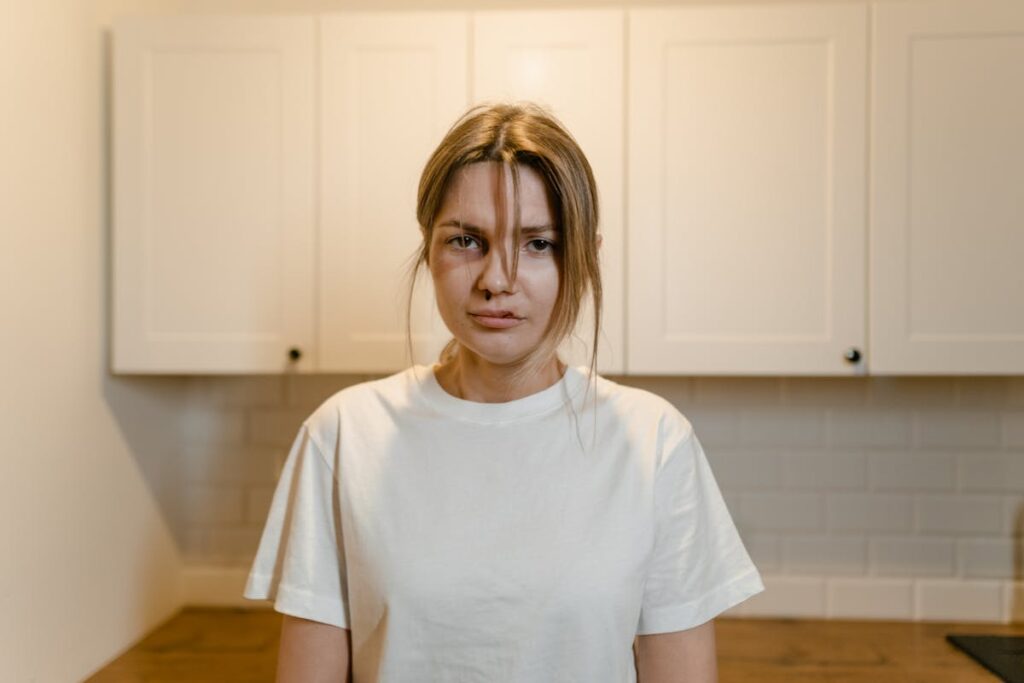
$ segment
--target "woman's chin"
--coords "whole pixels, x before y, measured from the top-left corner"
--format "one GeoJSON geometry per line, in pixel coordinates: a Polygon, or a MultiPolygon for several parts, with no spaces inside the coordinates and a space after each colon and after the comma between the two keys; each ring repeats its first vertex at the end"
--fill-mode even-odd
{"type": "Polygon", "coordinates": [[[498,366],[512,365],[523,360],[534,347],[516,344],[514,348],[508,345],[494,345],[482,343],[478,340],[468,340],[464,341],[460,339],[460,346],[467,352],[473,355],[475,361],[498,366]]]}

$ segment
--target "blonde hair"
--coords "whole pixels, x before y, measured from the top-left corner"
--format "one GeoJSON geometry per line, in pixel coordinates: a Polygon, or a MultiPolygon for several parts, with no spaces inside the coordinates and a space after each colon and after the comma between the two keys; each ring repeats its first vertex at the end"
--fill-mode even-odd
{"type": "MultiPolygon", "coordinates": [[[[408,273],[409,285],[406,313],[407,342],[411,359],[412,347],[410,324],[413,290],[418,269],[428,262],[435,221],[457,171],[470,164],[488,161],[499,162],[503,171],[511,174],[514,207],[513,244],[521,243],[519,165],[529,166],[543,178],[561,238],[558,256],[560,273],[558,294],[547,329],[538,347],[528,353],[512,376],[513,383],[524,381],[556,357],[559,344],[574,331],[586,292],[591,291],[594,306],[593,341],[589,362],[592,378],[596,373],[597,346],[601,321],[602,292],[597,243],[599,210],[596,184],[590,164],[574,138],[552,114],[532,103],[478,105],[472,108],[455,122],[428,160],[421,176],[418,189],[417,220],[422,229],[423,241],[408,273]]],[[[452,338],[441,352],[439,359],[442,363],[454,357],[458,350],[458,341],[452,338]]],[[[519,250],[514,248],[510,279],[516,279],[519,250]]]]}

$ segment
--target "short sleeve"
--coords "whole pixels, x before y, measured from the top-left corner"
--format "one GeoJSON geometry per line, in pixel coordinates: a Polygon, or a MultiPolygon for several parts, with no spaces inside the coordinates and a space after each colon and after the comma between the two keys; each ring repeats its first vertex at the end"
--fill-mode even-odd
{"type": "Polygon", "coordinates": [[[292,445],[278,481],[260,543],[243,595],[248,599],[271,599],[277,612],[347,628],[349,623],[345,568],[337,485],[332,470],[309,430],[308,425],[304,423],[292,445]]]}
{"type": "Polygon", "coordinates": [[[646,580],[637,634],[641,635],[685,630],[705,623],[727,609],[764,590],[761,578],[746,550],[724,502],[701,445],[692,427],[688,426],[684,436],[667,451],[655,477],[654,505],[655,521],[654,546],[646,580]]]}

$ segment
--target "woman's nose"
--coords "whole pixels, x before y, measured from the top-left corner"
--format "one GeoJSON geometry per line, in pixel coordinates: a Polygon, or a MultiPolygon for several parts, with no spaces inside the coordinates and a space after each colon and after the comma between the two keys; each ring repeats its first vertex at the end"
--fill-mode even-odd
{"type": "Polygon", "coordinates": [[[503,255],[501,249],[490,248],[484,257],[483,270],[481,271],[478,283],[479,288],[486,290],[493,294],[499,292],[508,291],[510,287],[508,272],[505,262],[509,258],[503,255]]]}

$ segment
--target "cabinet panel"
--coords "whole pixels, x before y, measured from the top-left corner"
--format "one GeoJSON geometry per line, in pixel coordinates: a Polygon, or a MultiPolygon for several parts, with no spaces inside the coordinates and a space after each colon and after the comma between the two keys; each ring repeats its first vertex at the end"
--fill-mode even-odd
{"type": "MultiPolygon", "coordinates": [[[[532,100],[552,111],[574,135],[590,162],[598,184],[603,242],[600,253],[604,293],[602,331],[598,346],[598,371],[606,373],[621,373],[624,369],[624,248],[623,244],[624,142],[623,104],[624,14],[621,10],[567,10],[563,11],[496,11],[474,13],[473,100],[478,101],[532,100]]],[[[572,364],[589,364],[594,310],[589,298],[579,320],[575,339],[568,340],[561,349],[564,359],[572,364]]]]}
{"type": "Polygon", "coordinates": [[[288,350],[293,346],[307,352],[297,364],[300,369],[313,364],[313,21],[311,17],[211,18],[128,18],[115,25],[114,164],[114,324],[113,367],[115,372],[279,372],[289,366],[288,350]]]}
{"type": "MultiPolygon", "coordinates": [[[[346,13],[321,17],[321,168],[320,187],[321,227],[319,270],[320,370],[338,372],[394,372],[408,365],[405,328],[406,273],[421,240],[415,212],[418,180],[427,159],[453,122],[467,108],[468,40],[469,15],[462,13],[346,13]]],[[[412,314],[414,362],[432,363],[449,335],[437,311],[428,270],[424,268],[417,284],[412,314]]]]}
{"type": "Polygon", "coordinates": [[[744,374],[850,374],[864,370],[843,357],[849,347],[865,352],[865,167],[866,7],[853,5],[761,7],[695,7],[630,11],[628,310],[628,369],[631,373],[744,374]]]}
{"type": "Polygon", "coordinates": [[[871,296],[872,372],[881,374],[1024,373],[1024,134],[1024,4],[986,1],[895,4],[874,6],[874,64],[872,136],[871,296]]]}

